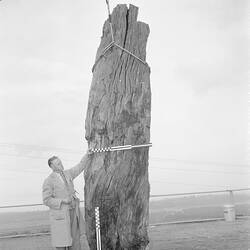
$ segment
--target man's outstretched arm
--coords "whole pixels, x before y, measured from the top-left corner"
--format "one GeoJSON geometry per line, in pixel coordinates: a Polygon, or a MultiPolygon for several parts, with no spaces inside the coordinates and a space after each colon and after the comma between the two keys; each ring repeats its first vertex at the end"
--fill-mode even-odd
{"type": "Polygon", "coordinates": [[[72,179],[76,178],[85,168],[87,165],[87,163],[90,159],[90,154],[86,153],[81,160],[77,165],[73,167],[68,170],[70,175],[72,179]]]}

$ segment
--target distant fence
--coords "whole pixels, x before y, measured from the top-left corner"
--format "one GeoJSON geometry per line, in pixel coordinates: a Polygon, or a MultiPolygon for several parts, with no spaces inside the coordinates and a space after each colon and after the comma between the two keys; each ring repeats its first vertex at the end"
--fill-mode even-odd
{"type": "MultiPolygon", "coordinates": [[[[177,193],[168,194],[156,195],[151,195],[150,198],[158,198],[182,196],[197,195],[213,194],[222,193],[228,193],[229,195],[229,203],[233,205],[235,204],[234,199],[234,193],[236,192],[245,191],[249,191],[250,189],[250,188],[242,188],[240,189],[233,189],[219,190],[209,191],[197,192],[177,193]]],[[[164,225],[175,224],[191,223],[198,222],[202,222],[215,221],[224,220],[224,218],[209,218],[204,219],[198,219],[177,221],[158,223],[148,225],[151,227],[164,225]]],[[[0,236],[0,239],[10,238],[25,237],[35,236],[44,235],[48,235],[50,234],[49,230],[48,232],[35,233],[31,233],[14,235],[10,235],[0,236]]],[[[27,207],[31,207],[44,206],[44,204],[40,203],[36,203],[34,204],[21,204],[4,206],[0,206],[0,209],[23,208],[27,207]]],[[[248,216],[240,216],[243,217],[250,217],[248,216]]],[[[82,199],[80,202],[84,202],[82,199]]]]}
{"type": "MultiPolygon", "coordinates": [[[[233,205],[234,201],[234,198],[233,193],[236,192],[242,191],[246,191],[250,190],[250,188],[243,188],[239,189],[234,189],[220,190],[208,191],[196,192],[178,193],[169,194],[155,195],[151,195],[150,198],[158,198],[169,197],[178,196],[195,195],[209,194],[222,193],[228,193],[229,195],[230,201],[233,205]]],[[[0,209],[13,208],[32,207],[40,206],[44,206],[44,204],[40,203],[36,203],[34,204],[20,204],[14,205],[0,206],[0,209]]],[[[85,201],[83,200],[79,201],[81,202],[81,203],[85,201]]]]}
{"type": "MultiPolygon", "coordinates": [[[[235,219],[246,218],[250,218],[250,216],[248,215],[242,215],[237,214],[235,209],[235,205],[237,205],[237,202],[235,202],[234,195],[235,192],[248,191],[250,190],[250,188],[242,188],[240,189],[235,189],[217,190],[211,191],[195,192],[183,193],[179,193],[163,195],[152,195],[151,198],[169,197],[178,196],[198,195],[213,194],[224,193],[228,193],[228,198],[227,202],[224,207],[224,209],[228,208],[229,207],[233,207],[235,215],[235,219]]],[[[168,222],[158,223],[153,224],[150,226],[155,226],[173,224],[180,224],[185,223],[202,222],[215,221],[224,220],[228,220],[228,216],[225,216],[225,213],[228,213],[229,211],[224,210],[224,217],[210,218],[203,219],[199,219],[185,220],[168,222]]]]}

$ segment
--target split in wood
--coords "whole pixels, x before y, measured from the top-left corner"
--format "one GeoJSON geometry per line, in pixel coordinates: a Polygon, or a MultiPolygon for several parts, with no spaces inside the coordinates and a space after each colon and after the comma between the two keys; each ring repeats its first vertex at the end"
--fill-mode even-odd
{"type": "Polygon", "coordinates": [[[146,66],[148,66],[147,62],[143,60],[131,52],[121,46],[115,42],[114,37],[112,24],[110,11],[109,2],[110,1],[106,0],[107,7],[108,11],[108,17],[109,15],[108,21],[109,19],[110,28],[111,38],[112,40],[110,44],[104,48],[101,54],[96,61],[92,68],[92,72],[94,72],[96,66],[102,57],[104,57],[105,53],[114,46],[120,49],[128,54],[132,56],[138,60],[146,66]]]}
{"type": "Polygon", "coordinates": [[[116,146],[112,147],[98,148],[97,149],[93,148],[89,149],[89,152],[93,153],[110,152],[115,151],[128,150],[136,148],[149,147],[153,146],[152,145],[152,143],[147,143],[149,144],[133,145],[116,146]]]}

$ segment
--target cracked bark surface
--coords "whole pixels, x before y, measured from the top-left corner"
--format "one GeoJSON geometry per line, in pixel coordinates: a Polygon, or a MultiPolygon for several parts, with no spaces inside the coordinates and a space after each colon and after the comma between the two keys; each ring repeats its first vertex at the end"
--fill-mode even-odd
{"type": "MultiPolygon", "coordinates": [[[[100,211],[102,249],[145,249],[149,241],[147,232],[149,211],[148,151],[147,147],[130,150],[100,153],[94,153],[84,173],[85,183],[84,193],[86,230],[87,237],[90,249],[96,249],[95,222],[94,208],[99,205],[100,211]]],[[[94,69],[90,92],[85,126],[86,132],[85,136],[88,142],[89,148],[100,148],[109,146],[132,145],[142,144],[150,142],[151,97],[150,82],[150,68],[118,48],[113,47],[99,61],[94,69]]],[[[112,12],[112,22],[115,42],[133,53],[141,59],[146,60],[146,45],[149,32],[149,28],[147,24],[137,21],[138,8],[134,6],[117,5],[112,12]]],[[[98,59],[104,48],[112,42],[108,20],[104,24],[100,45],[97,51],[96,60],[98,59]]]]}

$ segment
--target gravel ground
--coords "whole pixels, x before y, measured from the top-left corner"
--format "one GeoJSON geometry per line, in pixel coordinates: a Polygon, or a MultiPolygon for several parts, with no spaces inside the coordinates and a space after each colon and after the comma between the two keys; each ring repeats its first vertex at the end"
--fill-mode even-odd
{"type": "MultiPolygon", "coordinates": [[[[244,219],[233,222],[227,222],[223,221],[209,222],[170,225],[151,227],[149,231],[150,237],[150,249],[155,250],[229,250],[250,250],[250,219],[244,219]]],[[[5,239],[0,239],[0,250],[52,250],[50,243],[50,236],[37,236],[21,238],[5,239]]],[[[84,249],[87,249],[86,244],[86,240],[84,237],[83,241],[85,245],[84,249]]]]}

